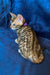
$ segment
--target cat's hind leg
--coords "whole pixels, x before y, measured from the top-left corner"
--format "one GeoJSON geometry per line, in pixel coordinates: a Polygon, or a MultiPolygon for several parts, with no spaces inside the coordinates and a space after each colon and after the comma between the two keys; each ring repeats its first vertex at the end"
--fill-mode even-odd
{"type": "Polygon", "coordinates": [[[18,51],[20,53],[21,53],[19,48],[18,51]]]}

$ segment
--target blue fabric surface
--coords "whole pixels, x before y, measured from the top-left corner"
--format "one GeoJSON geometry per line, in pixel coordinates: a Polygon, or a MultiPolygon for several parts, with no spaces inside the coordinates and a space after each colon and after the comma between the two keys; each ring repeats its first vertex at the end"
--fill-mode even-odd
{"type": "MultiPolygon", "coordinates": [[[[25,17],[26,21],[32,28],[33,29],[36,31],[40,43],[42,47],[46,47],[46,50],[44,52],[44,57],[45,57],[43,62],[40,64],[35,64],[31,62],[30,61],[23,58],[18,52],[18,44],[16,44],[14,40],[18,37],[17,36],[16,32],[11,30],[8,26],[8,29],[6,25],[4,22],[2,26],[0,26],[0,75],[50,75],[50,1],[48,0],[36,0],[38,1],[34,0],[12,0],[12,12],[16,14],[16,15],[20,13],[21,14],[25,17]]],[[[6,0],[2,0],[4,1],[6,0]]],[[[3,20],[2,21],[3,23],[3,20]]]]}
{"type": "Polygon", "coordinates": [[[16,44],[14,40],[17,36],[16,37],[16,32],[11,30],[12,29],[8,29],[7,27],[7,29],[0,27],[0,36],[1,34],[0,39],[0,75],[50,75],[50,70],[49,72],[50,68],[50,51],[46,49],[44,52],[45,59],[44,60],[41,64],[36,64],[32,63],[28,60],[24,59],[18,52],[18,45],[16,44]]]}

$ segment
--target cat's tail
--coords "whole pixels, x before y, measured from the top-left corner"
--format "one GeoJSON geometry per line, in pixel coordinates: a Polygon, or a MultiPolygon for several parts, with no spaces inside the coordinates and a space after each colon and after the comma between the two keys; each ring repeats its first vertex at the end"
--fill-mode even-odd
{"type": "Polygon", "coordinates": [[[31,59],[31,62],[38,64],[42,62],[44,59],[43,53],[42,55],[41,53],[39,57],[38,57],[34,55],[30,55],[29,58],[30,61],[31,59]]]}

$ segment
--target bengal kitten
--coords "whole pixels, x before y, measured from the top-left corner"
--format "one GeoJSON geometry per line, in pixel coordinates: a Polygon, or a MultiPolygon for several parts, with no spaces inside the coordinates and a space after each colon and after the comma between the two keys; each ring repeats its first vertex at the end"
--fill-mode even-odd
{"type": "Polygon", "coordinates": [[[38,64],[42,62],[44,58],[43,53],[43,51],[38,41],[35,31],[32,30],[31,27],[27,26],[29,25],[24,25],[25,21],[24,17],[23,16],[19,14],[16,16],[15,14],[11,13],[10,13],[12,16],[11,20],[11,24],[10,28],[14,30],[16,30],[18,38],[14,40],[16,41],[15,42],[19,44],[19,48],[18,52],[25,58],[31,60],[31,62],[35,63],[39,63],[38,64]]]}

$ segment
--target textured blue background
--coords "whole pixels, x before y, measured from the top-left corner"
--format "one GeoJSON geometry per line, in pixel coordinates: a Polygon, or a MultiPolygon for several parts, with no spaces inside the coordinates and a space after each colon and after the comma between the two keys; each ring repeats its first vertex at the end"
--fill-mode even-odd
{"type": "Polygon", "coordinates": [[[48,0],[0,0],[0,75],[50,75],[50,1],[48,0]],[[24,59],[18,52],[18,46],[15,42],[14,40],[17,38],[16,32],[11,30],[9,27],[10,24],[9,19],[10,21],[9,12],[11,11],[16,14],[16,15],[20,13],[21,14],[23,15],[26,20],[26,21],[32,28],[33,29],[36,31],[37,35],[40,40],[39,41],[42,47],[46,47],[47,48],[44,52],[45,59],[44,60],[41,64],[36,64],[32,63],[28,60],[24,59]]]}

